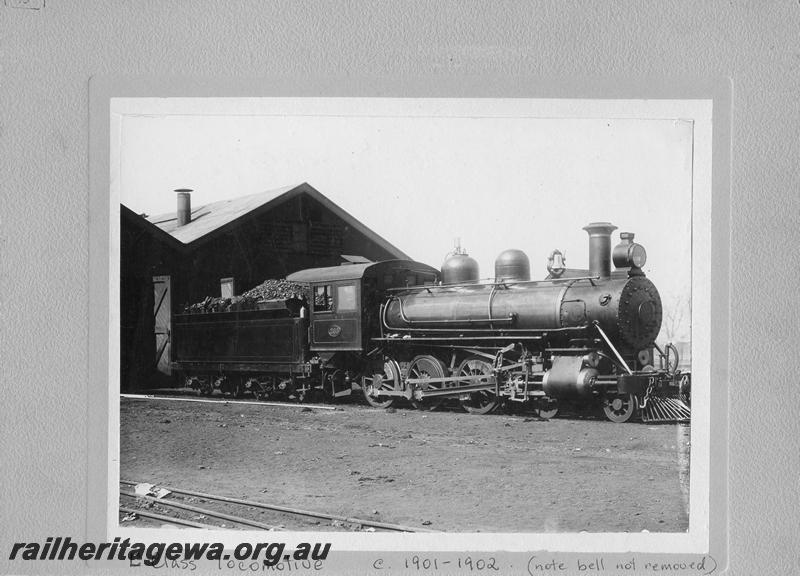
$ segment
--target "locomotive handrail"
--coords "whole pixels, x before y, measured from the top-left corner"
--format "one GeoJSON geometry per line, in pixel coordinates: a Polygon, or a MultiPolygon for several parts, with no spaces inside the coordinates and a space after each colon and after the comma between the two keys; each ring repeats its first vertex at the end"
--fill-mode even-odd
{"type": "MultiPolygon", "coordinates": [[[[448,336],[428,337],[420,337],[410,336],[409,338],[393,337],[388,337],[372,338],[373,341],[389,342],[406,341],[416,342],[425,341],[437,342],[441,341],[446,342],[453,342],[452,334],[448,336]]],[[[535,335],[514,334],[514,337],[522,340],[541,340],[543,336],[535,335]]],[[[507,340],[509,336],[487,336],[473,335],[477,338],[488,341],[491,340],[507,340]]],[[[465,332],[465,330],[458,331],[453,329],[453,332],[465,332]]],[[[423,329],[412,329],[415,330],[425,331],[423,329]]]]}
{"type": "Polygon", "coordinates": [[[412,286],[387,288],[386,292],[407,291],[420,291],[434,289],[442,289],[463,287],[506,286],[524,284],[552,283],[585,280],[593,281],[600,280],[600,276],[583,276],[581,277],[571,277],[544,279],[539,280],[487,282],[476,282],[451,284],[429,285],[412,286]]]}
{"type": "Polygon", "coordinates": [[[676,346],[672,342],[668,342],[665,347],[666,352],[659,347],[657,343],[652,344],[659,353],[662,367],[668,372],[666,373],[674,374],[679,372],[678,365],[680,361],[680,357],[676,346]],[[675,358],[674,366],[675,370],[670,370],[671,365],[670,358],[670,349],[673,353],[675,358]]]}
{"type": "MultiPolygon", "coordinates": [[[[386,314],[389,306],[382,305],[382,309],[380,314],[382,329],[400,332],[444,332],[455,333],[486,332],[485,328],[424,328],[394,327],[389,325],[386,319],[386,314]]],[[[507,328],[502,331],[507,334],[532,334],[530,333],[545,334],[555,332],[585,331],[590,327],[588,325],[566,327],[537,329],[533,328],[507,328]]],[[[390,300],[400,300],[393,296],[390,300]]],[[[511,317],[509,321],[514,320],[511,317]]]]}
{"type": "Polygon", "coordinates": [[[617,359],[625,370],[627,371],[629,375],[633,374],[632,370],[628,366],[620,354],[617,350],[613,345],[610,340],[602,329],[597,321],[595,321],[594,325],[603,339],[606,343],[609,348],[615,355],[617,359]]]}
{"type": "MultiPolygon", "coordinates": [[[[463,323],[470,324],[482,322],[487,322],[490,324],[489,328],[492,328],[491,324],[494,322],[501,323],[513,323],[514,319],[515,319],[513,315],[506,318],[492,318],[490,313],[488,318],[471,319],[455,320],[451,319],[437,320],[410,320],[405,314],[402,300],[393,296],[390,300],[396,300],[399,305],[401,319],[408,324],[465,324],[463,323]]],[[[386,327],[391,329],[387,322],[386,327]]]]}

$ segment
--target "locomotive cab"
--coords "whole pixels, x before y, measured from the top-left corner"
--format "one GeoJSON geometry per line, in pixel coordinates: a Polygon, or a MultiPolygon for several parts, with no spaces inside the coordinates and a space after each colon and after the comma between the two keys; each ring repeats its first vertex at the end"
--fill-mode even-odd
{"type": "Polygon", "coordinates": [[[439,276],[438,270],[424,264],[407,260],[392,260],[381,262],[372,262],[303,270],[287,276],[287,280],[310,284],[312,299],[310,308],[309,349],[316,353],[359,352],[368,351],[370,338],[374,337],[380,330],[376,311],[388,289],[437,283],[439,276]]]}

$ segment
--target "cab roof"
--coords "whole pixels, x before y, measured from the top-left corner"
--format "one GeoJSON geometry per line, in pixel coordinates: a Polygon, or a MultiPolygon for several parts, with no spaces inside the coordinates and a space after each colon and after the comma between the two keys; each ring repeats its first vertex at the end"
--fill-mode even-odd
{"type": "Polygon", "coordinates": [[[366,276],[372,276],[388,270],[403,270],[411,272],[419,272],[432,274],[438,278],[439,273],[437,269],[422,263],[410,260],[389,260],[387,261],[351,264],[329,267],[306,269],[288,275],[285,279],[293,282],[312,283],[360,279],[366,276]]]}

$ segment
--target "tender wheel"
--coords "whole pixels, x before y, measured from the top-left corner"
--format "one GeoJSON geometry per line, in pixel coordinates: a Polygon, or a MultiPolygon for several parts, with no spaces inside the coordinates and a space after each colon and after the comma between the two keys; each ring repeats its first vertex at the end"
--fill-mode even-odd
{"type": "MultiPolygon", "coordinates": [[[[497,398],[493,391],[486,390],[469,393],[469,397],[460,401],[462,408],[469,413],[476,414],[486,414],[497,408],[498,404],[497,398]]],[[[480,358],[468,358],[462,362],[458,369],[458,376],[467,376],[492,375],[492,365],[480,358]]],[[[468,381],[469,385],[475,382],[468,381]]]]}
{"type": "Polygon", "coordinates": [[[273,377],[265,376],[260,379],[255,379],[251,380],[251,388],[257,400],[262,401],[266,401],[271,399],[273,394],[275,391],[275,385],[273,377]]]}
{"type": "MultiPolygon", "coordinates": [[[[427,355],[415,357],[411,363],[408,370],[408,378],[413,379],[444,378],[446,369],[443,363],[433,356],[427,355]]],[[[412,398],[412,405],[417,409],[433,411],[444,402],[444,398],[430,398],[419,400],[412,398]]],[[[429,384],[427,382],[415,383],[415,388],[423,390],[434,389],[438,389],[442,387],[442,382],[429,384]]]]}
{"type": "Polygon", "coordinates": [[[197,380],[197,392],[196,392],[198,396],[211,396],[213,392],[213,376],[206,376],[204,377],[198,377],[197,380]]]}
{"type": "Polygon", "coordinates": [[[616,423],[623,423],[633,419],[638,411],[638,406],[636,397],[632,394],[619,394],[617,395],[610,395],[603,398],[602,405],[604,413],[607,419],[616,423]]]}
{"type": "Polygon", "coordinates": [[[534,412],[540,419],[547,420],[555,417],[558,413],[559,409],[557,400],[547,397],[546,397],[537,400],[534,407],[534,412]]]}
{"type": "Polygon", "coordinates": [[[399,365],[394,360],[386,359],[383,363],[383,371],[370,375],[366,375],[362,377],[362,389],[364,397],[368,404],[377,408],[387,408],[394,403],[396,397],[379,397],[379,391],[384,390],[396,390],[400,384],[400,372],[399,365]]]}

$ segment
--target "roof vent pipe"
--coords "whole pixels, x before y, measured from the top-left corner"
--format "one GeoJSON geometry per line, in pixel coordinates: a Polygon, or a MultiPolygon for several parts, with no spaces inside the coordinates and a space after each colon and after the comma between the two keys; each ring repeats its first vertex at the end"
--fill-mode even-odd
{"type": "Polygon", "coordinates": [[[593,222],[583,228],[589,234],[590,266],[591,275],[603,278],[609,278],[611,275],[611,233],[618,228],[607,222],[593,222]]]}
{"type": "Polygon", "coordinates": [[[188,224],[191,220],[191,200],[190,195],[193,190],[191,189],[176,189],[177,197],[177,223],[178,227],[188,224]]]}

